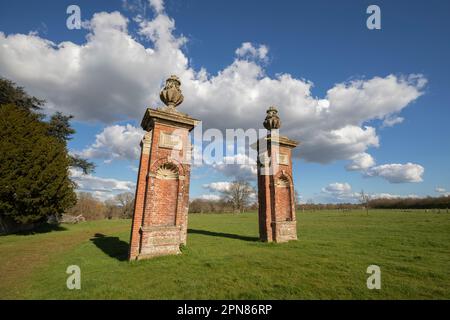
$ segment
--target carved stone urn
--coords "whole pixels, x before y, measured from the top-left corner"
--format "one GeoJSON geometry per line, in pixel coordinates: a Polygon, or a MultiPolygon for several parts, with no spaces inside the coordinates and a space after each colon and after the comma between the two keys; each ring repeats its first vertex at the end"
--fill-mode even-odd
{"type": "Polygon", "coordinates": [[[279,129],[281,126],[281,121],[278,115],[278,111],[275,107],[271,106],[267,111],[267,114],[265,120],[263,124],[266,129],[270,131],[271,130],[275,129],[279,129]]]}
{"type": "Polygon", "coordinates": [[[160,93],[160,98],[165,105],[166,105],[169,110],[175,110],[175,107],[181,104],[184,98],[180,89],[181,83],[178,77],[172,74],[166,81],[165,87],[163,89],[160,93]]]}

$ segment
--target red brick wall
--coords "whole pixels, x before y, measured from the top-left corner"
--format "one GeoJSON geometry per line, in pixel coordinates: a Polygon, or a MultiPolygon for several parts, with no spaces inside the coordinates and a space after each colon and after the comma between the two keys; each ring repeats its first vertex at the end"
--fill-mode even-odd
{"type": "Polygon", "coordinates": [[[151,219],[151,225],[170,225],[174,226],[176,221],[178,190],[178,179],[155,179],[155,189],[154,193],[155,203],[154,213],[151,219]]]}
{"type": "Polygon", "coordinates": [[[272,240],[272,236],[271,223],[272,219],[270,215],[271,211],[270,207],[271,203],[270,199],[271,195],[269,186],[270,182],[269,176],[263,175],[258,174],[258,199],[259,207],[258,205],[259,225],[260,240],[271,242],[272,240]]]}
{"type": "Polygon", "coordinates": [[[276,221],[287,221],[292,219],[291,206],[291,198],[290,187],[288,186],[286,187],[276,187],[276,195],[275,199],[276,203],[276,210],[275,208],[276,216],[276,221]]]}
{"type": "Polygon", "coordinates": [[[296,224],[294,196],[294,187],[292,179],[292,157],[291,147],[282,145],[277,149],[270,150],[272,159],[278,159],[278,153],[288,155],[288,165],[278,163],[274,168],[273,175],[263,175],[260,167],[258,169],[258,186],[259,214],[259,223],[260,239],[267,242],[276,241],[281,242],[296,239],[296,224]],[[280,181],[285,185],[279,186],[280,181]]]}
{"type": "Polygon", "coordinates": [[[134,260],[141,254],[151,254],[178,253],[178,246],[172,242],[186,243],[187,225],[187,216],[189,200],[189,185],[190,165],[182,162],[190,150],[189,129],[181,128],[156,121],[150,134],[152,135],[150,155],[142,154],[140,164],[136,192],[135,210],[133,218],[129,260],[134,260]],[[182,143],[181,151],[176,150],[174,155],[174,149],[159,146],[161,132],[168,133],[174,133],[175,129],[177,135],[181,137],[182,143]],[[166,163],[171,163],[175,165],[178,172],[178,179],[162,179],[157,177],[158,168],[166,163]],[[168,230],[160,229],[156,232],[154,227],[165,226],[168,230]],[[142,225],[144,231],[140,230],[142,225]]]}

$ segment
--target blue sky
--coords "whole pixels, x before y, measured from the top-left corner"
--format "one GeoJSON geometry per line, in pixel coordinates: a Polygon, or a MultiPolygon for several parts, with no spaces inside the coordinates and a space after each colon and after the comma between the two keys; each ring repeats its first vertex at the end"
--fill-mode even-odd
{"type": "MultiPolygon", "coordinates": [[[[363,189],[373,195],[419,196],[444,194],[450,190],[449,105],[450,97],[448,76],[450,51],[448,15],[450,5],[449,1],[199,1],[166,1],[162,4],[158,1],[17,1],[0,4],[0,75],[12,79],[32,93],[48,100],[50,111],[58,110],[75,115],[76,134],[70,144],[70,150],[89,156],[98,166],[92,177],[76,176],[83,188],[105,198],[115,193],[133,189],[137,165],[135,145],[139,143],[139,124],[146,107],[161,104],[157,98],[162,82],[172,73],[180,74],[185,100],[179,109],[203,120],[204,128],[261,127],[268,105],[277,104],[284,125],[281,132],[302,141],[294,165],[295,186],[304,201],[355,201],[357,192],[363,189]],[[82,20],[92,22],[79,31],[66,28],[66,8],[74,3],[81,8],[82,20]],[[368,30],[366,8],[373,3],[381,8],[381,30],[368,30]],[[362,153],[373,159],[356,170],[349,170],[345,167],[362,153]],[[329,100],[328,112],[317,107],[318,100],[329,100]],[[393,126],[387,126],[388,119],[400,119],[393,126]],[[62,48],[57,45],[67,41],[72,43],[62,48]],[[290,78],[278,78],[279,74],[287,74],[290,78]],[[269,79],[274,85],[265,87],[269,79]]],[[[192,170],[191,198],[217,194],[217,182],[232,181],[240,171],[203,166],[192,170]]]]}

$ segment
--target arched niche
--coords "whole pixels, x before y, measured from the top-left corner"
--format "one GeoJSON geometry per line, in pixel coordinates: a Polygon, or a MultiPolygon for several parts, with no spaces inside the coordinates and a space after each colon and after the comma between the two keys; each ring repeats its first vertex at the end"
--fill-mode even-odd
{"type": "Polygon", "coordinates": [[[174,179],[178,179],[179,176],[178,167],[174,164],[170,162],[166,162],[166,163],[161,164],[158,168],[156,172],[156,177],[159,179],[170,179],[168,180],[174,179]]]}
{"type": "Polygon", "coordinates": [[[276,196],[276,221],[293,221],[292,206],[292,190],[290,180],[287,176],[281,175],[277,177],[275,184],[276,188],[275,192],[276,196]]]}
{"type": "Polygon", "coordinates": [[[172,226],[176,224],[179,183],[179,173],[178,166],[171,162],[165,162],[160,164],[155,173],[155,180],[154,195],[158,197],[156,204],[152,225],[163,226],[172,226]]]}

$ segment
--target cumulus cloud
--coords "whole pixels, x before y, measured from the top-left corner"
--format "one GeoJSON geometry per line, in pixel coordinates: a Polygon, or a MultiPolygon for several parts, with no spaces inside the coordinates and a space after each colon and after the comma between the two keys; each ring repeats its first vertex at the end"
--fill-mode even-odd
{"type": "Polygon", "coordinates": [[[221,192],[226,191],[230,188],[231,182],[225,181],[221,182],[215,182],[207,184],[204,184],[203,187],[213,192],[221,192]]]}
{"type": "Polygon", "coordinates": [[[249,42],[245,42],[237,49],[236,49],[235,53],[239,58],[243,58],[258,59],[264,61],[268,60],[267,59],[268,51],[269,51],[266,45],[259,45],[255,46],[251,43],[249,42]]]}
{"type": "Polygon", "coordinates": [[[128,124],[126,125],[114,125],[105,127],[101,133],[97,134],[95,142],[90,146],[80,152],[74,152],[82,157],[89,158],[106,159],[107,162],[116,159],[123,159],[134,160],[139,158],[140,150],[140,142],[144,133],[142,129],[133,126],[128,124]]]}
{"type": "Polygon", "coordinates": [[[376,176],[384,178],[390,182],[393,183],[418,182],[424,181],[422,177],[424,172],[424,167],[420,165],[412,163],[408,163],[404,164],[386,164],[373,167],[367,170],[364,174],[370,177],[376,177],[376,176]]]}
{"type": "Polygon", "coordinates": [[[365,177],[380,177],[392,183],[422,182],[423,178],[424,169],[421,165],[412,163],[400,164],[386,164],[375,166],[375,161],[372,156],[366,153],[360,153],[350,158],[351,162],[346,167],[347,170],[352,171],[361,171],[365,177]]]}
{"type": "Polygon", "coordinates": [[[315,131],[315,135],[311,132],[305,133],[303,136],[303,143],[300,148],[300,156],[304,158],[306,161],[326,164],[339,159],[350,159],[357,155],[365,152],[370,147],[379,147],[379,140],[374,127],[366,127],[362,128],[357,126],[350,125],[334,130],[319,130],[315,131]]]}
{"type": "Polygon", "coordinates": [[[238,154],[231,156],[224,156],[222,160],[212,164],[211,167],[228,177],[232,177],[236,179],[243,180],[255,180],[257,172],[256,160],[252,159],[246,155],[242,154],[238,154]]]}
{"type": "Polygon", "coordinates": [[[212,194],[204,194],[197,197],[197,199],[208,200],[217,201],[221,199],[221,196],[212,194]]]}
{"type": "MultiPolygon", "coordinates": [[[[329,163],[336,160],[351,160],[350,171],[367,166],[370,161],[367,151],[370,147],[379,147],[379,139],[375,127],[368,125],[371,120],[377,119],[393,124],[402,110],[421,96],[427,81],[423,75],[390,75],[339,83],[328,90],[325,98],[314,97],[311,92],[313,85],[311,81],[296,78],[288,73],[268,77],[263,63],[269,55],[267,46],[245,42],[235,51],[236,57],[232,63],[211,76],[206,69],[194,70],[182,48],[187,41],[186,37],[174,35],[175,21],[164,12],[164,5],[162,1],[151,0],[149,4],[155,14],[151,20],[141,15],[130,21],[119,12],[94,14],[88,24],[88,34],[84,43],[76,44],[68,41],[56,43],[33,34],[0,34],[0,74],[17,82],[32,94],[46,99],[48,112],[56,110],[75,115],[77,120],[88,121],[99,121],[109,125],[115,121],[128,119],[139,120],[147,106],[160,106],[159,93],[163,80],[172,74],[178,74],[181,80],[185,101],[179,109],[202,120],[204,128],[261,128],[267,106],[277,105],[283,124],[280,132],[302,142],[295,154],[310,162],[329,163]],[[128,30],[131,23],[136,24],[138,34],[150,42],[152,46],[144,47],[128,30]]],[[[113,157],[129,157],[136,154],[134,149],[121,152],[111,150],[113,157]]],[[[92,147],[90,152],[99,155],[109,148],[100,144],[92,147]]],[[[224,166],[217,165],[217,169],[229,175],[239,174],[224,166]]],[[[235,168],[253,175],[255,170],[248,166],[235,168]]],[[[386,176],[373,169],[372,175],[386,176]]]]}
{"type": "Polygon", "coordinates": [[[325,192],[336,194],[343,194],[348,192],[351,190],[351,186],[347,183],[342,183],[336,182],[330,184],[324,188],[323,189],[324,193],[325,192]]]}
{"type": "Polygon", "coordinates": [[[127,28],[129,20],[118,12],[109,13],[103,12],[95,14],[89,23],[89,33],[84,44],[78,45],[71,42],[64,42],[57,44],[34,35],[13,34],[8,36],[0,32],[0,74],[25,86],[30,93],[46,99],[49,111],[57,110],[74,115],[77,120],[98,121],[109,123],[116,120],[139,119],[149,102],[155,104],[159,103],[158,93],[163,79],[172,73],[187,69],[187,58],[179,51],[171,51],[176,44],[170,44],[171,38],[166,36],[172,26],[166,16],[156,17],[152,26],[147,26],[142,32],[147,33],[154,32],[156,49],[146,48],[130,35],[127,28]]]}
{"type": "MultiPolygon", "coordinates": [[[[350,184],[345,182],[334,182],[336,183],[331,183],[322,189],[322,192],[318,199],[321,202],[352,202],[354,203],[360,201],[361,197],[361,192],[354,192],[350,184]]],[[[419,196],[412,194],[404,195],[400,195],[388,193],[365,193],[371,199],[380,199],[411,198],[418,198],[419,196]]]]}
{"type": "Polygon", "coordinates": [[[345,182],[335,182],[329,184],[321,190],[321,195],[319,196],[319,200],[325,202],[355,202],[359,197],[359,193],[353,192],[350,184],[345,182]]]}
{"type": "Polygon", "coordinates": [[[124,192],[135,192],[135,183],[130,181],[126,181],[109,178],[103,178],[89,174],[85,174],[80,170],[74,169],[70,169],[70,175],[71,179],[76,182],[78,191],[82,191],[91,192],[100,199],[104,200],[113,196],[116,194],[124,192]]]}
{"type": "Polygon", "coordinates": [[[389,75],[386,77],[377,77],[367,80],[357,80],[346,83],[338,84],[327,92],[327,97],[331,104],[330,112],[333,116],[334,121],[340,123],[343,117],[347,117],[353,125],[360,125],[361,123],[370,119],[386,119],[399,112],[410,103],[418,98],[422,94],[421,90],[426,83],[426,79],[421,75],[412,74],[408,76],[401,76],[389,75]]]}
{"type": "Polygon", "coordinates": [[[164,10],[164,4],[163,0],[148,0],[150,5],[155,11],[155,12],[159,14],[163,12],[164,10]]]}
{"type": "Polygon", "coordinates": [[[350,164],[346,166],[347,170],[353,171],[358,170],[358,171],[367,169],[375,165],[375,161],[371,155],[367,153],[359,153],[349,159],[351,159],[351,163],[350,164]]]}

